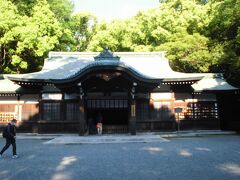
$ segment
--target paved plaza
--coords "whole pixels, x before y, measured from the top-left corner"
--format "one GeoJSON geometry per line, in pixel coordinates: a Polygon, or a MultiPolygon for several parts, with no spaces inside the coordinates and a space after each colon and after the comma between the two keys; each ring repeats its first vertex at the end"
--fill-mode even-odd
{"type": "MultiPolygon", "coordinates": [[[[19,138],[17,141],[17,150],[20,156],[18,159],[11,159],[11,149],[8,149],[0,161],[0,179],[3,180],[61,180],[116,180],[170,180],[174,179],[183,180],[236,180],[240,179],[240,135],[214,135],[216,136],[196,137],[169,138],[165,140],[146,142],[114,143],[105,143],[83,144],[79,143],[73,144],[61,144],[47,143],[49,139],[43,139],[19,138]]],[[[0,143],[1,149],[5,142],[4,139],[0,138],[0,143]]]]}

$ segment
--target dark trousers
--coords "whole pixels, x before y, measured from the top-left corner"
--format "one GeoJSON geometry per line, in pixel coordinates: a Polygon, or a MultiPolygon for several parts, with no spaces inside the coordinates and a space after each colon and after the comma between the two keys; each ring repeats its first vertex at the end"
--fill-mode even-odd
{"type": "Polygon", "coordinates": [[[12,146],[13,155],[16,155],[16,143],[15,139],[12,139],[6,138],[6,143],[4,147],[3,148],[0,153],[1,155],[8,149],[11,144],[12,146]]]}

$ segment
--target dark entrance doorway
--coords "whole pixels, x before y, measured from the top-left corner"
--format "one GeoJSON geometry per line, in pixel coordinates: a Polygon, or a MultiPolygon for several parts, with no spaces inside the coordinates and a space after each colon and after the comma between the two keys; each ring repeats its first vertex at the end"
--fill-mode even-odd
{"type": "Polygon", "coordinates": [[[86,78],[86,80],[82,82],[83,89],[85,89],[86,99],[85,108],[86,118],[88,125],[90,134],[96,134],[97,132],[96,126],[97,122],[97,117],[100,113],[102,117],[103,130],[103,134],[116,133],[128,133],[129,109],[129,89],[131,88],[132,84],[131,80],[123,76],[121,72],[113,71],[109,71],[105,72],[101,71],[102,72],[94,72],[93,74],[89,74],[86,78]]]}
{"type": "Polygon", "coordinates": [[[92,100],[87,100],[87,110],[86,112],[87,116],[87,120],[90,134],[96,134],[97,115],[98,117],[99,113],[102,117],[103,129],[103,133],[107,134],[110,133],[127,133],[128,131],[128,101],[123,99],[90,99],[92,100]]]}
{"type": "Polygon", "coordinates": [[[101,115],[102,113],[103,120],[103,124],[106,125],[127,125],[128,123],[128,112],[126,108],[125,109],[121,108],[123,109],[104,109],[100,110],[101,115]]]}

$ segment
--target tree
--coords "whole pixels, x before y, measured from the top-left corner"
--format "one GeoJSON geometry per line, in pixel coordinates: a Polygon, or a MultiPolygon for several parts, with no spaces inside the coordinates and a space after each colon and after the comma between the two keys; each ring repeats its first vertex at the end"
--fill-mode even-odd
{"type": "Polygon", "coordinates": [[[107,47],[113,51],[130,51],[132,47],[131,46],[131,40],[129,32],[130,32],[130,28],[128,26],[128,21],[120,20],[115,20],[110,23],[103,22],[96,27],[96,32],[93,37],[91,42],[90,42],[88,46],[88,50],[93,51],[100,51],[105,48],[107,47]]]}
{"type": "Polygon", "coordinates": [[[239,80],[240,72],[240,10],[239,12],[240,6],[240,0],[227,0],[223,1],[217,0],[211,0],[211,7],[210,13],[212,17],[208,27],[207,26],[208,31],[206,33],[213,41],[219,43],[217,44],[222,44],[224,53],[219,62],[218,69],[219,71],[224,70],[224,74],[229,81],[235,85],[240,87],[240,78],[239,80]]]}
{"type": "Polygon", "coordinates": [[[207,44],[209,43],[208,38],[205,37],[200,35],[199,33],[196,33],[192,35],[187,34],[181,37],[177,37],[174,41],[167,42],[156,48],[156,50],[160,50],[167,51],[167,55],[168,57],[171,61],[171,66],[172,66],[174,70],[186,72],[208,72],[210,68],[213,64],[211,53],[208,48],[207,44]]]}
{"type": "Polygon", "coordinates": [[[97,21],[96,17],[88,13],[79,13],[72,16],[71,16],[70,20],[67,25],[68,27],[71,31],[71,35],[73,39],[73,42],[70,48],[73,51],[86,51],[88,45],[92,39],[93,34],[95,33],[97,21]]]}
{"type": "MultiPolygon", "coordinates": [[[[47,4],[49,5],[51,11],[53,12],[54,16],[61,24],[60,26],[63,28],[62,35],[59,39],[59,44],[55,46],[54,50],[60,51],[64,51],[69,50],[69,46],[74,43],[72,35],[70,30],[68,26],[68,23],[70,20],[73,9],[73,4],[71,0],[47,0],[47,4]]],[[[11,0],[12,2],[17,8],[20,15],[30,17],[32,13],[33,8],[38,2],[38,0],[11,0]]]]}
{"type": "MultiPolygon", "coordinates": [[[[56,19],[57,18],[60,22],[62,22],[68,21],[72,13],[73,9],[73,4],[71,0],[47,0],[48,5],[49,3],[50,9],[54,14],[56,19]]],[[[33,8],[38,2],[38,0],[10,0],[17,8],[20,15],[25,15],[30,16],[32,12],[31,12],[33,8]]]]}
{"type": "Polygon", "coordinates": [[[17,7],[12,4],[12,3],[6,0],[2,0],[2,1],[0,4],[1,13],[0,14],[0,73],[2,73],[6,72],[5,69],[7,68],[11,61],[11,57],[13,53],[14,49],[15,45],[16,47],[16,43],[12,38],[12,42],[10,43],[6,42],[4,39],[7,33],[12,29],[17,26],[21,26],[23,24],[22,21],[22,17],[18,14],[17,7]]]}
{"type": "Polygon", "coordinates": [[[161,6],[147,11],[141,11],[134,17],[124,20],[114,20],[108,23],[104,22],[98,23],[95,16],[85,13],[71,15],[74,6],[70,0],[1,0],[0,7],[1,11],[0,16],[0,73],[21,72],[31,72],[40,69],[42,61],[50,50],[61,51],[99,51],[107,47],[113,51],[167,51],[167,56],[170,60],[173,69],[178,71],[191,72],[223,72],[230,82],[240,87],[240,43],[240,0],[159,0],[161,6]]]}
{"type": "MultiPolygon", "coordinates": [[[[12,3],[8,2],[14,10],[14,15],[17,16],[16,21],[12,27],[4,32],[0,39],[1,47],[5,48],[1,52],[6,52],[2,58],[4,63],[1,70],[5,73],[16,72],[18,73],[23,72],[35,71],[39,69],[39,65],[44,61],[40,60],[47,54],[49,50],[53,49],[59,43],[59,39],[62,35],[62,30],[60,24],[54,16],[49,7],[46,0],[38,0],[36,4],[33,8],[30,16],[23,16],[19,15],[15,7],[12,3]]],[[[8,8],[5,13],[9,13],[8,8]]]]}
{"type": "Polygon", "coordinates": [[[15,5],[18,11],[19,15],[23,15],[30,16],[32,8],[36,5],[37,1],[38,0],[8,0],[11,1],[13,5],[15,5]]]}
{"type": "Polygon", "coordinates": [[[50,9],[54,14],[57,19],[62,23],[68,22],[70,18],[73,11],[73,6],[74,8],[72,1],[73,0],[47,0],[50,7],[50,9]]]}

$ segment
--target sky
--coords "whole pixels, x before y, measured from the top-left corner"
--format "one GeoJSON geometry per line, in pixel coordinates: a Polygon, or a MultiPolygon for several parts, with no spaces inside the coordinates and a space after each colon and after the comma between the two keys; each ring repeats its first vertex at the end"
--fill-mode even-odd
{"type": "Polygon", "coordinates": [[[136,15],[138,11],[142,10],[146,10],[160,6],[159,5],[159,0],[73,0],[75,7],[74,13],[81,12],[90,12],[96,16],[97,16],[100,21],[103,20],[109,21],[118,18],[122,19],[130,17],[136,15]]]}

